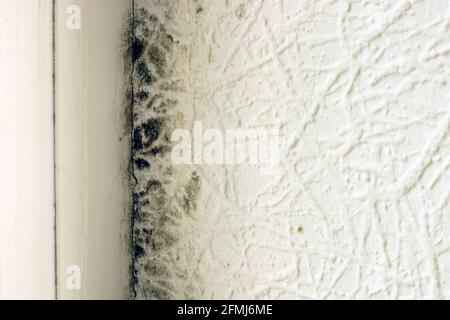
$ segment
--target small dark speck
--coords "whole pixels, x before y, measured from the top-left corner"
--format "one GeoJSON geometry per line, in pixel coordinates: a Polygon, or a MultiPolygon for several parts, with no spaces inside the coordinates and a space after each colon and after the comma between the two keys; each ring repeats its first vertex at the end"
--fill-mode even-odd
{"type": "Polygon", "coordinates": [[[202,7],[198,7],[196,11],[197,14],[199,14],[203,12],[203,8],[202,7]]]}
{"type": "Polygon", "coordinates": [[[299,226],[297,229],[297,232],[302,233],[304,230],[303,226],[299,226]]]}

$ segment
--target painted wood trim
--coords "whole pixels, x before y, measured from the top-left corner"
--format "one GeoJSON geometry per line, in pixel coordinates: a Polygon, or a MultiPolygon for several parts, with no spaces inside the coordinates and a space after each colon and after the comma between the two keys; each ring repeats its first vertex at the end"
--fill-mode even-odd
{"type": "Polygon", "coordinates": [[[0,299],[53,299],[55,295],[54,228],[53,147],[52,51],[52,0],[1,0],[0,5],[0,92],[1,99],[0,110],[0,276],[0,299]]]}

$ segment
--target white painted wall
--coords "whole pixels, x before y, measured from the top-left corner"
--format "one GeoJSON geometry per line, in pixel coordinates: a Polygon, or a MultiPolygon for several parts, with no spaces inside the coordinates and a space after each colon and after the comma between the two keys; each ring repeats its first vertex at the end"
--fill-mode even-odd
{"type": "Polygon", "coordinates": [[[52,48],[52,0],[1,0],[0,5],[0,188],[0,299],[51,299],[55,297],[54,262],[53,159],[52,48]]]}
{"type": "Polygon", "coordinates": [[[278,127],[281,131],[281,166],[278,174],[263,178],[255,168],[228,166],[197,166],[203,185],[202,204],[194,217],[186,218],[181,234],[177,267],[183,264],[194,284],[187,294],[207,298],[450,298],[450,176],[449,97],[450,75],[450,8],[447,0],[348,1],[340,0],[308,1],[221,1],[171,2],[167,11],[168,28],[189,52],[183,72],[190,100],[186,100],[186,117],[192,120],[202,120],[205,127],[222,129],[240,127],[278,127]]]}

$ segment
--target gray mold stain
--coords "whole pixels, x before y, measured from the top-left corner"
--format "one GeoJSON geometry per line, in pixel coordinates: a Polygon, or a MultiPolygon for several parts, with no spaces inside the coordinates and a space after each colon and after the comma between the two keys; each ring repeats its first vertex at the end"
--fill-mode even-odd
{"type": "Polygon", "coordinates": [[[134,8],[131,20],[132,29],[129,33],[126,59],[132,66],[130,73],[131,87],[128,94],[130,110],[126,111],[130,118],[131,145],[130,174],[132,181],[133,198],[131,219],[132,247],[131,283],[132,297],[136,299],[160,299],[193,298],[192,287],[198,285],[189,283],[188,270],[177,262],[180,258],[177,246],[181,240],[180,228],[182,220],[193,216],[197,207],[197,199],[201,186],[200,175],[189,167],[177,167],[172,164],[170,154],[172,147],[170,137],[173,130],[182,125],[180,116],[183,112],[180,106],[178,92],[183,90],[182,82],[175,74],[177,55],[180,51],[178,44],[166,30],[160,19],[143,8],[134,8]]]}

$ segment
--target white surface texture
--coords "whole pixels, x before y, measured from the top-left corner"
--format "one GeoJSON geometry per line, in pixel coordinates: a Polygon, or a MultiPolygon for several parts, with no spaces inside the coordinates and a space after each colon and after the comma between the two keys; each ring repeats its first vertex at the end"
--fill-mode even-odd
{"type": "Polygon", "coordinates": [[[450,152],[449,123],[450,9],[448,1],[328,1],[215,1],[171,2],[166,12],[166,28],[187,52],[184,71],[185,87],[191,98],[186,104],[185,116],[191,120],[202,120],[205,127],[224,129],[228,128],[277,127],[281,130],[281,163],[279,172],[272,176],[261,176],[256,168],[237,166],[195,166],[202,183],[201,204],[194,216],[185,218],[177,231],[179,236],[176,269],[185,269],[187,275],[175,289],[191,281],[184,296],[204,298],[372,298],[450,298],[450,246],[449,174],[450,152]]]}

